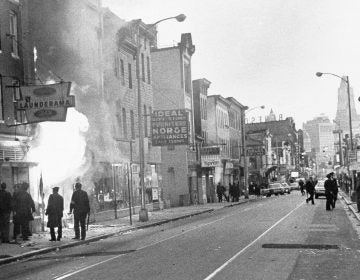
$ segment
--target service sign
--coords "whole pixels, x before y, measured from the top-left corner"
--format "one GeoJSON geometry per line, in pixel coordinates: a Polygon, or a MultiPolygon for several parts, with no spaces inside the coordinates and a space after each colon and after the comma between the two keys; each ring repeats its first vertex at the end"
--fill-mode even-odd
{"type": "Polygon", "coordinates": [[[188,117],[185,109],[178,109],[174,110],[154,110],[151,118],[152,138],[152,146],[157,146],[180,145],[188,145],[189,132],[188,117]]]}
{"type": "Polygon", "coordinates": [[[61,83],[45,85],[24,86],[20,87],[21,99],[16,102],[16,110],[25,110],[27,121],[29,123],[34,123],[46,121],[66,121],[67,107],[75,107],[75,97],[69,95],[71,86],[71,82],[61,82],[61,83]]]}

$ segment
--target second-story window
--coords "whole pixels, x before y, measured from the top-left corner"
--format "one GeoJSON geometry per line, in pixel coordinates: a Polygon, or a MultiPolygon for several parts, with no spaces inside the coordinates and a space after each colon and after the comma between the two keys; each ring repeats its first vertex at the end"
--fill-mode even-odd
{"type": "Polygon", "coordinates": [[[11,52],[13,56],[18,57],[18,41],[17,22],[17,15],[14,11],[10,11],[10,28],[9,32],[11,41],[11,52]]]}
{"type": "Polygon", "coordinates": [[[126,116],[126,112],[125,108],[122,108],[122,112],[123,126],[123,135],[126,140],[127,138],[127,123],[126,116]]]}
{"type": "Polygon", "coordinates": [[[135,129],[134,118],[134,114],[133,110],[130,110],[130,114],[131,128],[131,135],[132,139],[135,139],[135,129]]]}
{"type": "Polygon", "coordinates": [[[129,85],[128,83],[130,90],[132,87],[132,67],[131,63],[128,63],[128,73],[129,85]]]}
{"type": "Polygon", "coordinates": [[[141,59],[142,75],[142,81],[145,82],[145,60],[144,55],[145,54],[141,53],[141,59]]]}

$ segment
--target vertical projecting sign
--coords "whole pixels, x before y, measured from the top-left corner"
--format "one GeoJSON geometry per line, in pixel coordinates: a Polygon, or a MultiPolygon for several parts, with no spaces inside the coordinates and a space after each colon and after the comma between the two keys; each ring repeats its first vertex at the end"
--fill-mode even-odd
{"type": "Polygon", "coordinates": [[[151,118],[152,138],[152,146],[182,145],[188,145],[189,132],[188,123],[188,115],[185,109],[178,109],[174,110],[154,110],[151,118]]]}
{"type": "Polygon", "coordinates": [[[75,107],[75,97],[69,95],[71,86],[71,82],[61,82],[61,83],[45,85],[24,86],[20,87],[21,99],[16,102],[16,110],[24,110],[26,114],[27,123],[34,123],[46,121],[66,121],[67,107],[75,107]]]}

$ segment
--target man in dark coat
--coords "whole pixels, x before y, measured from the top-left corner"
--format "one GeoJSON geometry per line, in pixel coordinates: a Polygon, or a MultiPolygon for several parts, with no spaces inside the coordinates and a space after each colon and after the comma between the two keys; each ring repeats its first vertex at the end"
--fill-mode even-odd
{"type": "MultiPolygon", "coordinates": [[[[32,215],[35,211],[35,205],[33,200],[31,196],[27,191],[28,187],[29,187],[28,183],[22,183],[18,191],[14,194],[13,199],[13,208],[14,214],[13,218],[14,224],[14,228],[18,228],[21,227],[21,231],[22,237],[24,241],[29,240],[30,230],[29,226],[29,222],[34,219],[32,215]]],[[[16,236],[13,237],[16,239],[16,236]]]]}
{"type": "Polygon", "coordinates": [[[305,193],[304,186],[304,181],[302,180],[300,180],[298,184],[299,184],[302,196],[303,195],[304,197],[305,193]]]}
{"type": "Polygon", "coordinates": [[[333,191],[335,187],[334,186],[335,182],[334,184],[333,177],[334,173],[332,172],[325,176],[328,178],[325,182],[324,184],[326,200],[326,210],[328,211],[332,210],[331,208],[333,205],[333,191]]]}
{"type": "Polygon", "coordinates": [[[309,180],[308,179],[305,186],[306,188],[306,190],[309,195],[310,196],[306,199],[306,203],[309,203],[307,202],[312,201],[312,204],[314,204],[314,197],[315,187],[312,177],[310,177],[309,180]]]}
{"type": "Polygon", "coordinates": [[[91,214],[90,213],[90,206],[89,202],[88,195],[85,191],[81,190],[82,185],[79,182],[75,184],[75,190],[72,196],[70,206],[70,214],[71,214],[73,210],[74,216],[74,225],[75,237],[72,239],[80,239],[80,235],[79,224],[80,222],[81,230],[81,240],[85,240],[86,234],[86,227],[85,223],[87,215],[91,214]]]}
{"type": "Polygon", "coordinates": [[[50,233],[51,237],[50,241],[60,241],[62,237],[62,220],[64,207],[64,203],[63,198],[62,196],[58,194],[59,188],[60,187],[55,187],[53,188],[53,192],[54,193],[49,196],[47,208],[45,214],[48,215],[48,220],[47,225],[50,229],[50,233]],[[56,240],[55,231],[55,227],[59,228],[58,229],[58,235],[56,240]]]}
{"type": "Polygon", "coordinates": [[[4,183],[1,183],[0,194],[0,232],[2,243],[9,243],[9,230],[10,214],[12,210],[12,199],[11,194],[7,191],[6,190],[6,183],[2,182],[4,183]]]}
{"type": "Polygon", "coordinates": [[[217,198],[218,196],[218,202],[222,202],[223,196],[223,187],[219,181],[216,188],[217,198]]]}

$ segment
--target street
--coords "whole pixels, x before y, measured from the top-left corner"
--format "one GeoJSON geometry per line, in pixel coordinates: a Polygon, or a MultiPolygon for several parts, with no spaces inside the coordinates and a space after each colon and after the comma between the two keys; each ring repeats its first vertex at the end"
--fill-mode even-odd
{"type": "Polygon", "coordinates": [[[325,211],[325,199],[316,199],[314,205],[304,203],[306,198],[297,191],[293,191],[290,195],[286,195],[262,199],[150,228],[131,232],[78,247],[62,250],[0,267],[0,279],[160,279],[325,279],[357,279],[360,272],[358,262],[360,255],[359,236],[354,228],[359,224],[348,213],[342,200],[338,200],[337,207],[332,211],[325,211]]]}

